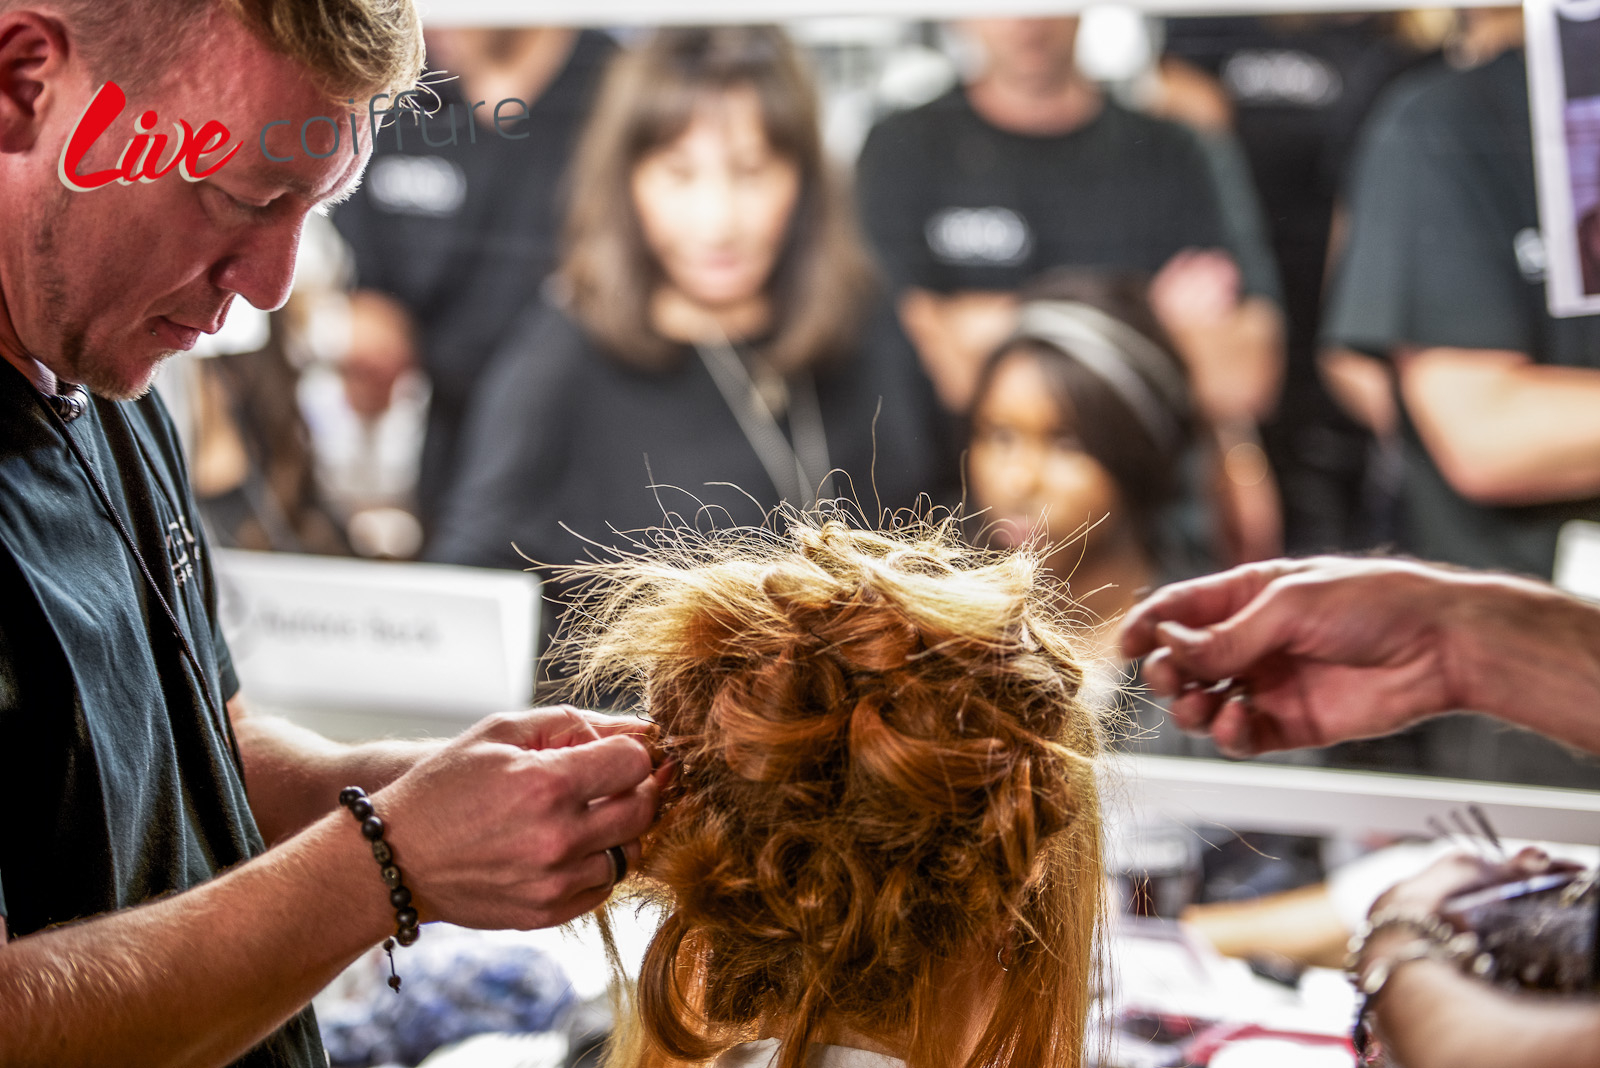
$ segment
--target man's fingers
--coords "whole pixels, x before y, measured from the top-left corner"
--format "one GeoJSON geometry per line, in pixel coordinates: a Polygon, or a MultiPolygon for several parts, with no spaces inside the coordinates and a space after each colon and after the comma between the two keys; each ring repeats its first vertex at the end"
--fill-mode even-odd
{"type": "Polygon", "coordinates": [[[1160,590],[1130,611],[1125,618],[1121,634],[1123,654],[1133,659],[1146,655],[1162,644],[1156,629],[1164,622],[1175,622],[1190,628],[1207,627],[1227,619],[1249,604],[1274,579],[1299,567],[1293,561],[1272,561],[1265,563],[1246,565],[1215,575],[1174,584],[1160,590]]]}
{"type": "Polygon", "coordinates": [[[1179,727],[1191,733],[1204,733],[1211,730],[1215,718],[1223,705],[1225,695],[1198,689],[1182,693],[1170,703],[1169,714],[1179,727]]]}
{"type": "Polygon", "coordinates": [[[1230,697],[1223,704],[1212,723],[1211,734],[1218,748],[1223,754],[1236,759],[1248,758],[1267,752],[1289,748],[1285,741],[1282,725],[1274,715],[1253,707],[1248,697],[1242,694],[1230,697]]]}
{"type": "Polygon", "coordinates": [[[630,791],[649,779],[653,770],[652,759],[647,747],[635,736],[619,734],[580,744],[542,752],[552,767],[559,767],[578,788],[580,798],[590,801],[630,791]]]}
{"type": "Polygon", "coordinates": [[[643,739],[654,738],[659,732],[658,726],[650,721],[633,716],[617,716],[588,710],[574,709],[575,713],[580,716],[602,736],[607,737],[620,734],[639,736],[643,739]]]}
{"type": "MultiPolygon", "coordinates": [[[[587,855],[581,863],[578,872],[579,885],[587,890],[599,888],[609,890],[613,885],[613,862],[604,849],[587,855]]],[[[636,839],[621,844],[626,862],[626,869],[623,875],[624,879],[637,872],[642,855],[640,842],[636,839]]]]}
{"type": "Polygon", "coordinates": [[[650,777],[636,785],[634,789],[590,804],[582,819],[578,839],[579,843],[595,850],[601,849],[608,845],[637,838],[653,825],[660,796],[660,791],[654,778],[650,777]]]}
{"type": "Polygon", "coordinates": [[[1156,626],[1156,641],[1169,649],[1172,668],[1192,680],[1211,682],[1251,675],[1266,658],[1292,644],[1298,636],[1297,610],[1286,587],[1267,587],[1248,603],[1214,625],[1197,629],[1174,620],[1165,620],[1156,626]]]}

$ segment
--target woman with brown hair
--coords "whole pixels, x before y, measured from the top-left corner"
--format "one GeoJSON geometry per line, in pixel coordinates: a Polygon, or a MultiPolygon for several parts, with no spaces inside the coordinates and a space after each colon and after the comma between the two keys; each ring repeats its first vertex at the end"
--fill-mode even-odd
{"type": "Polygon", "coordinates": [[[833,181],[819,140],[816,95],[795,48],[777,28],[664,29],[613,64],[577,151],[563,265],[479,389],[457,486],[426,555],[440,561],[507,567],[573,562],[592,544],[614,545],[622,534],[680,516],[692,524],[758,523],[781,501],[802,507],[835,495],[859,499],[865,510],[904,505],[940,483],[937,405],[888,309],[875,298],[871,267],[855,230],[849,199],[833,181]]]}
{"type": "Polygon", "coordinates": [[[1031,551],[998,554],[966,548],[943,526],[880,534],[798,517],[786,531],[694,540],[576,570],[588,582],[570,642],[584,684],[637,691],[676,775],[665,789],[659,822],[644,838],[639,887],[662,901],[667,915],[649,948],[610,1063],[628,1068],[712,1064],[722,1068],[889,1068],[897,1065],[1065,1068],[1083,1063],[1103,885],[1095,762],[1102,730],[1079,692],[1084,677],[1058,592],[1031,551]]]}

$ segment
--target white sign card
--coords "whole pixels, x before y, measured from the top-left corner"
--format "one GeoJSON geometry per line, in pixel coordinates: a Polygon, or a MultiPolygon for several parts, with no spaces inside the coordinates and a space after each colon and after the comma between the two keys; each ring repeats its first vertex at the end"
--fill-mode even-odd
{"type": "Polygon", "coordinates": [[[496,570],[217,549],[215,553],[223,626],[244,691],[263,705],[296,710],[350,709],[457,715],[470,720],[489,712],[526,707],[532,695],[539,606],[539,581],[531,574],[496,570]]]}
{"type": "Polygon", "coordinates": [[[1527,0],[1525,11],[1527,38],[1526,49],[1541,228],[1547,261],[1546,292],[1550,315],[1561,317],[1600,312],[1600,0],[1527,0]]]}
{"type": "Polygon", "coordinates": [[[1554,564],[1553,581],[1560,588],[1589,599],[1600,601],[1600,523],[1573,519],[1564,524],[1559,532],[1554,564]]]}

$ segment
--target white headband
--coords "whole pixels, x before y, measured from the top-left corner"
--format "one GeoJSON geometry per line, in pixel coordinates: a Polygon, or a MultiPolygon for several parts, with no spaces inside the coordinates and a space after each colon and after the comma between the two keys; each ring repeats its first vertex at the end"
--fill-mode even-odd
{"type": "Polygon", "coordinates": [[[1012,341],[1031,340],[1048,344],[1068,355],[1112,390],[1128,407],[1159,447],[1168,452],[1175,450],[1183,440],[1181,414],[1187,410],[1187,390],[1183,375],[1170,356],[1141,332],[1101,310],[1081,302],[1048,300],[1024,303],[1012,341]]]}

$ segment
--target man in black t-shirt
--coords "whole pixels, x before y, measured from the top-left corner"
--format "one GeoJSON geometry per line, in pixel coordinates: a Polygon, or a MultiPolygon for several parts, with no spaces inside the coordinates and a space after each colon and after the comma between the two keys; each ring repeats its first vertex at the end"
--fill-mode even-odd
{"type": "MultiPolygon", "coordinates": [[[[902,319],[947,409],[964,412],[983,360],[1013,328],[1017,289],[1050,268],[1069,267],[1150,274],[1152,306],[1188,365],[1197,406],[1230,448],[1254,439],[1253,422],[1273,409],[1282,362],[1282,328],[1273,277],[1242,277],[1238,263],[1270,264],[1270,253],[1242,257],[1232,249],[1202,145],[1187,128],[1126,110],[1104,96],[1073,64],[1077,19],[971,20],[960,25],[982,45],[988,62],[980,77],[917,109],[887,117],[872,130],[860,156],[858,178],[863,219],[899,301],[902,319]]],[[[1233,509],[1236,518],[1266,515],[1255,530],[1240,529],[1243,556],[1276,550],[1275,502],[1266,497],[1233,509]]]]}
{"type": "Polygon", "coordinates": [[[1525,64],[1521,50],[1511,50],[1472,70],[1420,73],[1396,84],[1372,120],[1352,176],[1349,244],[1335,275],[1324,332],[1326,342],[1393,360],[1398,375],[1406,466],[1403,496],[1405,548],[1427,559],[1550,577],[1559,528],[1570,519],[1600,520],[1600,315],[1555,319],[1546,312],[1544,248],[1538,224],[1525,64]]]}
{"type": "Polygon", "coordinates": [[[1337,407],[1317,374],[1317,348],[1329,238],[1338,193],[1362,123],[1386,84],[1425,60],[1395,32],[1393,14],[1347,13],[1316,16],[1190,17],[1167,19],[1162,72],[1172,86],[1190,85],[1195,77],[1210,78],[1232,110],[1232,121],[1260,197],[1283,286],[1286,327],[1286,359],[1283,393],[1277,413],[1262,429],[1284,495],[1285,549],[1291,553],[1361,548],[1386,537],[1380,517],[1367,508],[1370,434],[1337,407]]]}
{"type": "Polygon", "coordinates": [[[351,402],[364,415],[386,408],[397,375],[416,365],[432,387],[417,486],[418,515],[430,532],[455,468],[461,428],[474,385],[516,318],[532,301],[557,260],[563,175],[601,73],[617,46],[600,31],[559,28],[439,31],[432,39],[438,65],[457,77],[434,86],[433,115],[406,114],[377,134],[369,175],[350,200],[334,211],[333,222],[354,251],[355,269],[351,350],[345,366],[351,402]]]}
{"type": "Polygon", "coordinates": [[[989,62],[982,76],[919,108],[883,119],[869,134],[857,168],[864,222],[901,303],[903,317],[947,406],[959,411],[968,399],[977,363],[1009,330],[1012,296],[1023,284],[1055,266],[1157,274],[1170,267],[1169,288],[1184,291],[1175,303],[1217,314],[1217,327],[1232,340],[1233,355],[1196,373],[1214,372],[1216,384],[1196,382],[1197,392],[1234,414],[1260,415],[1272,405],[1280,352],[1275,279],[1261,275],[1240,279],[1233,264],[1179,255],[1188,250],[1229,250],[1219,203],[1201,146],[1193,134],[1175,124],[1138,115],[1109,100],[1074,68],[1076,18],[1025,20],[972,20],[961,25],[981,43],[989,62]]]}
{"type": "Polygon", "coordinates": [[[349,962],[390,933],[407,945],[426,919],[505,928],[561,923],[605,900],[652,817],[658,792],[648,750],[624,722],[557,708],[492,717],[454,741],[336,745],[284,722],[247,713],[217,621],[215,582],[175,432],[148,385],[160,361],[219,328],[235,295],[269,309],[287,298],[301,227],[311,210],[351,188],[366,162],[365,123],[339,128],[346,98],[411,84],[421,66],[421,29],[410,5],[364,0],[268,0],[237,9],[200,0],[55,0],[46,8],[0,7],[0,423],[0,1013],[0,1065],[207,1064],[318,1068],[326,1063],[306,1002],[349,962]],[[335,801],[352,784],[369,791],[378,822],[357,823],[335,801]],[[149,129],[178,131],[143,153],[129,138],[149,129]]]}

